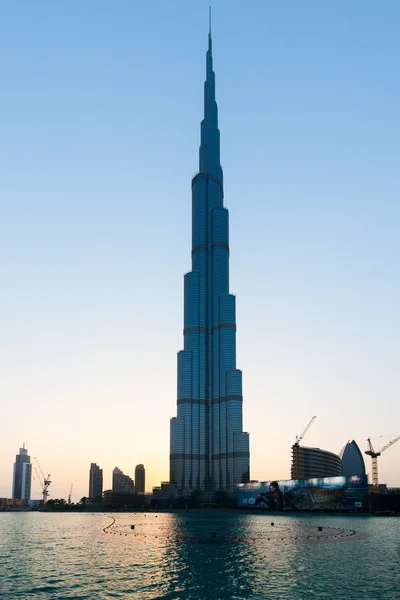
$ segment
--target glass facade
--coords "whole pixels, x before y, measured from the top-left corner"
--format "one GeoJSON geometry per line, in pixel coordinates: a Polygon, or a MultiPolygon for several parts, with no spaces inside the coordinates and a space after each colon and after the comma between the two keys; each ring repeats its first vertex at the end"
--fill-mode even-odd
{"type": "Polygon", "coordinates": [[[348,442],[339,455],[341,459],[342,463],[342,474],[346,476],[354,475],[365,476],[366,474],[365,465],[364,461],[363,456],[356,442],[353,440],[348,442]]]}
{"type": "Polygon", "coordinates": [[[242,430],[242,372],[236,369],[236,315],[235,296],[229,293],[229,222],[228,211],[223,205],[223,175],[220,160],[220,133],[218,127],[218,110],[215,98],[215,76],[212,63],[212,41],[209,33],[206,61],[206,79],[204,87],[204,118],[201,124],[201,142],[199,154],[199,171],[192,180],[192,270],[184,276],[184,349],[178,353],[177,394],[177,417],[171,419],[170,442],[170,479],[181,495],[188,495],[195,491],[232,491],[235,484],[249,480],[249,435],[242,430]]]}
{"type": "Polygon", "coordinates": [[[23,448],[20,448],[19,453],[16,457],[13,473],[13,484],[12,495],[13,499],[19,499],[29,501],[31,496],[32,467],[28,453],[28,451],[23,444],[23,448]]]}

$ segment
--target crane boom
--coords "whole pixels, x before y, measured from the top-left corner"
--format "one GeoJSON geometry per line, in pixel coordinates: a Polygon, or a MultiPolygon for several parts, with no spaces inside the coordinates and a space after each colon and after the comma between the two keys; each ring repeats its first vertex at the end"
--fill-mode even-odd
{"type": "Polygon", "coordinates": [[[300,436],[296,436],[296,443],[299,444],[300,442],[304,437],[314,422],[317,417],[315,416],[314,415],[300,436]]]}
{"type": "Polygon", "coordinates": [[[392,445],[398,441],[400,440],[400,435],[394,438],[394,439],[390,441],[380,450],[380,454],[387,449],[392,445]]]}
{"type": "Polygon", "coordinates": [[[34,468],[34,469],[38,478],[39,482],[43,488],[43,481],[42,481],[38,471],[35,465],[34,468]]]}
{"type": "Polygon", "coordinates": [[[39,480],[42,487],[42,490],[43,504],[46,504],[47,498],[49,494],[49,493],[48,489],[51,483],[50,477],[49,473],[46,478],[43,471],[36,457],[34,457],[34,458],[42,476],[42,480],[40,477],[37,469],[35,465],[34,467],[39,480]]]}
{"type": "Polygon", "coordinates": [[[43,480],[45,480],[45,475],[40,465],[40,463],[39,463],[37,458],[35,456],[34,459],[35,460],[40,471],[42,476],[43,480]]]}
{"type": "Polygon", "coordinates": [[[371,441],[369,437],[367,440],[367,441],[369,449],[366,453],[368,453],[372,456],[374,454],[376,454],[371,441]]]}

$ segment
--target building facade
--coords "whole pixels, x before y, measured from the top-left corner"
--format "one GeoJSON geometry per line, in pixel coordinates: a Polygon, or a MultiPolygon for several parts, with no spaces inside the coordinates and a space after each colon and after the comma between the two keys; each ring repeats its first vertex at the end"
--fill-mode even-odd
{"type": "Polygon", "coordinates": [[[176,486],[179,495],[187,496],[196,491],[233,491],[234,485],[249,480],[249,435],[243,432],[242,415],[242,372],[236,368],[236,299],[229,291],[229,227],[228,210],[224,207],[223,174],[220,162],[220,133],[218,127],[218,111],[215,96],[215,76],[213,68],[211,32],[209,32],[206,59],[206,79],[204,87],[204,117],[201,123],[201,141],[199,153],[199,170],[192,180],[192,269],[184,277],[184,349],[178,353],[177,376],[177,416],[170,421],[170,482],[176,486]]]}
{"type": "Polygon", "coordinates": [[[115,467],[113,471],[112,486],[112,492],[123,491],[133,493],[135,492],[135,488],[133,480],[128,476],[123,473],[118,467],[115,467]]]}
{"type": "Polygon", "coordinates": [[[363,477],[366,475],[366,471],[363,456],[356,442],[353,439],[351,442],[349,441],[339,454],[342,462],[342,474],[346,476],[357,475],[363,477]]]}
{"type": "Polygon", "coordinates": [[[101,468],[95,463],[91,463],[90,467],[89,478],[89,492],[88,497],[93,501],[97,499],[102,497],[103,489],[103,472],[101,468]]]}
{"type": "Polygon", "coordinates": [[[334,477],[316,477],[308,479],[284,480],[275,480],[237,485],[237,506],[251,510],[284,511],[350,511],[365,512],[368,508],[367,496],[368,490],[367,478],[358,476],[338,476],[334,477]]]}
{"type": "Polygon", "coordinates": [[[32,467],[28,453],[28,451],[23,443],[23,447],[19,449],[19,453],[16,457],[13,472],[13,476],[12,499],[20,499],[29,502],[31,495],[32,467]]]}
{"type": "Polygon", "coordinates": [[[341,460],[339,456],[331,452],[318,448],[314,448],[302,446],[292,447],[292,456],[291,479],[309,479],[314,478],[337,477],[342,475],[342,471],[341,460]]]}
{"type": "Polygon", "coordinates": [[[144,493],[145,491],[145,469],[143,464],[140,464],[135,467],[135,481],[134,479],[135,489],[136,493],[144,493]]]}

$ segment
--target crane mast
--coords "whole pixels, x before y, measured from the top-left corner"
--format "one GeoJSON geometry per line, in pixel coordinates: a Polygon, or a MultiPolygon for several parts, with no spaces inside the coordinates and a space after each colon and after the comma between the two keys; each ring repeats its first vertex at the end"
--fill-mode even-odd
{"type": "Polygon", "coordinates": [[[313,424],[317,417],[313,416],[309,423],[303,431],[300,436],[296,436],[295,442],[292,447],[294,464],[295,466],[295,479],[299,479],[301,474],[300,463],[300,443],[310,428],[313,424]]]}
{"type": "Polygon", "coordinates": [[[370,438],[367,439],[368,449],[364,452],[371,457],[371,464],[372,476],[373,492],[378,493],[379,488],[378,465],[378,457],[386,450],[395,443],[400,440],[400,435],[399,435],[390,441],[378,451],[375,451],[370,438]]]}

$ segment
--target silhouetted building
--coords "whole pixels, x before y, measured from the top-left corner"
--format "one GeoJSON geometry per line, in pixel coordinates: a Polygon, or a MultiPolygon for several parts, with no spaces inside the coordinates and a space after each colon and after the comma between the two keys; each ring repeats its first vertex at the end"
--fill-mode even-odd
{"type": "Polygon", "coordinates": [[[224,206],[223,175],[220,159],[220,132],[218,126],[218,111],[215,95],[215,75],[213,69],[211,32],[209,32],[206,60],[206,79],[204,87],[204,117],[201,123],[201,139],[199,155],[199,170],[192,180],[192,268],[184,277],[184,349],[178,352],[177,377],[177,416],[170,420],[170,482],[176,486],[179,495],[188,496],[195,491],[233,491],[235,484],[249,480],[249,433],[243,432],[242,411],[243,404],[242,385],[242,372],[236,368],[236,298],[229,290],[229,212],[224,206]]]}
{"type": "Polygon", "coordinates": [[[30,457],[24,443],[22,449],[21,447],[14,463],[12,495],[13,499],[20,499],[24,501],[30,501],[31,491],[32,467],[30,461],[30,457]]]}
{"type": "Polygon", "coordinates": [[[123,491],[133,493],[135,492],[134,482],[130,477],[126,475],[116,466],[113,471],[112,488],[112,492],[123,491]]]}
{"type": "Polygon", "coordinates": [[[103,487],[103,472],[96,463],[91,463],[89,475],[89,493],[88,497],[93,501],[97,499],[102,497],[103,487]]]}
{"type": "Polygon", "coordinates": [[[160,486],[156,486],[152,488],[153,494],[152,493],[153,499],[176,499],[178,496],[177,490],[175,485],[168,482],[161,482],[160,486]]]}
{"type": "Polygon", "coordinates": [[[292,456],[291,479],[306,479],[322,477],[336,477],[342,474],[341,460],[339,456],[331,452],[317,448],[301,446],[292,448],[292,456]]]}
{"type": "Polygon", "coordinates": [[[145,469],[143,464],[140,464],[135,467],[135,482],[134,480],[136,494],[137,493],[144,493],[145,491],[145,469]]]}
{"type": "Polygon", "coordinates": [[[386,483],[379,483],[377,488],[372,484],[368,484],[368,487],[369,493],[373,494],[375,493],[377,494],[384,495],[388,493],[388,488],[386,483]]]}
{"type": "Polygon", "coordinates": [[[362,453],[359,448],[356,442],[354,440],[347,443],[340,453],[339,456],[342,462],[342,474],[346,476],[357,475],[362,477],[366,475],[365,465],[362,453]]]}
{"type": "Polygon", "coordinates": [[[120,490],[116,491],[110,490],[105,490],[103,496],[103,508],[123,508],[128,509],[149,506],[151,501],[151,494],[137,494],[133,492],[125,490],[120,490]]]}

